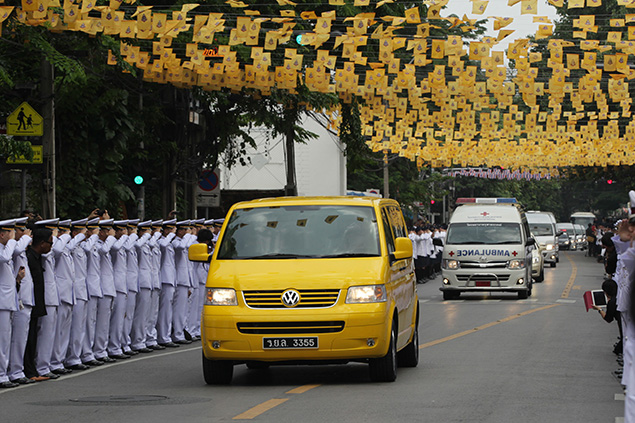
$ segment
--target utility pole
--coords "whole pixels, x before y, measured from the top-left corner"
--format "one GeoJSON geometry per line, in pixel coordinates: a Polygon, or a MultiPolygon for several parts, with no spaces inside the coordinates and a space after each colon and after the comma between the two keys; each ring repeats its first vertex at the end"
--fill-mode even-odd
{"type": "MultiPolygon", "coordinates": [[[[145,220],[145,184],[148,181],[144,181],[141,185],[140,183],[137,199],[137,216],[141,221],[145,220]]],[[[142,113],[143,107],[143,81],[141,75],[139,76],[140,88],[139,98],[138,100],[139,112],[142,113]]],[[[143,153],[144,147],[144,142],[142,137],[139,144],[140,149],[143,153]]]]}
{"type": "Polygon", "coordinates": [[[295,162],[294,139],[295,133],[294,128],[298,115],[297,103],[296,105],[294,101],[292,105],[285,109],[284,115],[286,126],[286,172],[287,182],[285,186],[285,196],[298,196],[295,169],[295,162]]]}
{"type": "Polygon", "coordinates": [[[42,210],[44,217],[53,218],[56,216],[56,177],[55,114],[54,95],[54,66],[43,56],[41,60],[41,97],[43,101],[43,135],[42,139],[44,160],[44,194],[42,198],[42,210]]]}
{"type": "Polygon", "coordinates": [[[384,198],[390,198],[389,185],[389,180],[388,159],[388,150],[384,150],[383,165],[383,180],[384,186],[383,190],[384,194],[384,198]]]}

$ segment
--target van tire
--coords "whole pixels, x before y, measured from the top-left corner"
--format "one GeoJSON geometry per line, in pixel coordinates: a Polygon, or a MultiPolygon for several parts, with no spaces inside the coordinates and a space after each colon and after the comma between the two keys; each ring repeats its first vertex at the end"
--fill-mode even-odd
{"type": "Polygon", "coordinates": [[[551,262],[550,265],[551,268],[555,268],[556,266],[556,262],[551,262]]]}
{"type": "Polygon", "coordinates": [[[396,327],[396,323],[393,319],[391,330],[388,350],[386,355],[380,358],[370,359],[369,362],[369,372],[371,380],[375,382],[392,382],[396,380],[397,374],[397,362],[396,339],[397,334],[396,327]]]}
{"type": "Polygon", "coordinates": [[[528,290],[523,290],[525,291],[518,291],[518,299],[527,299],[528,297],[528,290]]]}
{"type": "Polygon", "coordinates": [[[398,367],[417,367],[419,360],[419,350],[418,327],[418,318],[415,324],[413,337],[410,343],[407,344],[402,350],[398,352],[398,367]]]}
{"type": "Polygon", "coordinates": [[[230,385],[233,375],[233,362],[228,360],[210,360],[206,358],[204,354],[202,355],[204,380],[209,385],[230,385]]]}

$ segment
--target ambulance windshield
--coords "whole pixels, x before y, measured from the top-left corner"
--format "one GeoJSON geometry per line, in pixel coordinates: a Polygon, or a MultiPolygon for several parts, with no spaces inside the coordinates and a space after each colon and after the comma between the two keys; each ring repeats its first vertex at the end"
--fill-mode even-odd
{"type": "Polygon", "coordinates": [[[517,223],[453,223],[448,227],[446,244],[458,245],[475,244],[521,244],[521,226],[517,223]]]}

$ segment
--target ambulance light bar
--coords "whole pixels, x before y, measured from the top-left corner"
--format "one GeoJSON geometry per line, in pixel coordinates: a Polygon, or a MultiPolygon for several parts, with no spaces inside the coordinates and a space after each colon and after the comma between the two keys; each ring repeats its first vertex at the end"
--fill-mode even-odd
{"type": "Polygon", "coordinates": [[[485,204],[498,204],[503,203],[514,204],[518,201],[514,198],[457,198],[456,204],[468,204],[472,203],[485,204]]]}

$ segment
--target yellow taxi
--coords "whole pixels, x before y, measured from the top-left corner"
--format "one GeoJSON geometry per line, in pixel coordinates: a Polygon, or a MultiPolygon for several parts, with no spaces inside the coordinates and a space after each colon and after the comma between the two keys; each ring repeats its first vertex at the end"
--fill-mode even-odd
{"type": "Polygon", "coordinates": [[[275,364],[298,364],[367,362],[372,381],[395,381],[398,367],[415,367],[418,363],[418,326],[419,312],[411,244],[399,204],[395,200],[364,197],[284,197],[237,203],[228,212],[214,250],[210,256],[206,243],[192,245],[189,250],[190,261],[210,262],[201,324],[204,380],[209,384],[230,384],[235,365],[244,363],[250,368],[260,368],[275,364]]]}

